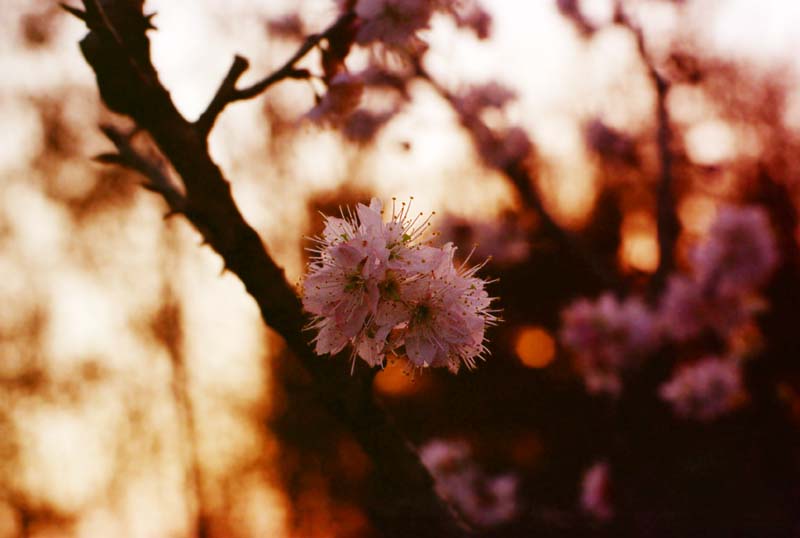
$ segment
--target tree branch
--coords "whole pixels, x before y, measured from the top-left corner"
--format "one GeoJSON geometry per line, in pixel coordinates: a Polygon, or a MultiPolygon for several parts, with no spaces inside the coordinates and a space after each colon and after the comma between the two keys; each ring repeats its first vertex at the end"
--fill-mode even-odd
{"type": "Polygon", "coordinates": [[[170,210],[169,214],[176,214],[185,212],[186,202],[185,197],[172,182],[164,168],[163,164],[145,156],[133,147],[131,140],[135,134],[136,129],[129,133],[125,133],[115,127],[108,125],[101,125],[100,129],[116,148],[118,153],[106,153],[96,156],[94,160],[106,164],[116,164],[136,171],[148,179],[142,184],[145,188],[161,195],[166,202],[170,210]]]}
{"type": "Polygon", "coordinates": [[[669,83],[656,69],[647,52],[643,29],[628,18],[620,2],[616,3],[614,21],[629,29],[635,36],[638,52],[656,92],[656,115],[657,129],[656,138],[659,160],[659,179],[657,189],[657,238],[659,249],[659,263],[657,269],[650,282],[650,293],[656,293],[662,288],[669,274],[675,267],[674,249],[680,230],[680,223],[676,213],[676,206],[673,192],[672,153],[671,149],[672,133],[669,115],[666,104],[669,83]]]}
{"type": "MultiPolygon", "coordinates": [[[[185,189],[183,213],[224,261],[226,268],[238,276],[258,305],[263,321],[282,336],[294,356],[308,373],[314,392],[325,407],[352,433],[375,464],[375,470],[371,478],[372,495],[366,508],[381,536],[451,537],[465,535],[466,531],[434,492],[432,480],[413,449],[401,435],[372,396],[371,386],[372,370],[360,365],[353,377],[342,360],[317,358],[302,332],[306,322],[297,293],[286,281],[283,271],[269,255],[255,230],[247,224],[232,197],[229,183],[209,155],[205,135],[179,113],[166,90],[156,76],[145,78],[126,76],[125,81],[129,85],[125,113],[131,116],[139,127],[146,130],[182,179],[185,189]]],[[[87,38],[104,47],[102,56],[85,55],[96,75],[99,88],[109,87],[109,80],[119,76],[119,66],[131,65],[125,49],[115,46],[109,33],[91,29],[87,38]]],[[[269,78],[242,92],[254,94],[271,83],[269,78]]],[[[147,41],[143,28],[139,35],[122,37],[147,41]]],[[[103,3],[125,2],[127,0],[107,0],[103,3]]],[[[228,78],[235,80],[236,71],[228,78]]]]}
{"type": "MultiPolygon", "coordinates": [[[[513,160],[502,164],[493,164],[493,168],[505,175],[516,191],[523,205],[537,214],[541,222],[544,234],[552,238],[562,249],[583,265],[586,271],[596,279],[599,286],[604,287],[619,287],[619,282],[613,272],[607,268],[594,256],[580,245],[576,238],[570,233],[557,224],[542,203],[541,198],[535,190],[533,179],[524,165],[519,159],[513,160]]],[[[416,67],[417,76],[424,80],[443,98],[452,106],[456,113],[461,116],[456,97],[436,80],[418,63],[416,67]]],[[[484,124],[480,118],[471,116],[469,121],[478,123],[481,129],[487,132],[491,132],[490,128],[484,124]]],[[[478,144],[478,140],[473,136],[473,141],[478,144]]]]}
{"type": "Polygon", "coordinates": [[[249,66],[247,59],[237,55],[211,102],[195,123],[196,129],[201,136],[207,136],[219,115],[227,105],[236,101],[249,99],[257,96],[274,84],[287,78],[302,79],[310,78],[309,70],[295,68],[295,64],[322,41],[336,32],[342,27],[351,23],[354,16],[350,11],[339,17],[335,22],[322,33],[309,35],[294,54],[278,69],[261,80],[247,87],[240,89],[236,88],[236,83],[249,66]]]}

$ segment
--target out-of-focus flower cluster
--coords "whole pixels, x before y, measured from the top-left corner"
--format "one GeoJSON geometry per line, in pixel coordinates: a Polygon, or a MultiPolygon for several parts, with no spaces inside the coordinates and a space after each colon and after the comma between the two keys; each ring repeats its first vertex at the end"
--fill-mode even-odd
{"type": "Polygon", "coordinates": [[[640,298],[630,298],[622,302],[608,292],[596,300],[580,299],[562,312],[563,326],[561,333],[562,343],[573,351],[578,369],[583,376],[588,390],[593,393],[600,392],[618,393],[621,389],[620,373],[634,366],[659,344],[655,317],[640,298]]]}
{"type": "Polygon", "coordinates": [[[739,406],[745,399],[741,370],[735,361],[711,356],[692,364],[681,366],[670,381],[663,385],[660,390],[661,397],[672,403],[675,411],[678,415],[703,420],[712,420],[739,406]]]}
{"type": "Polygon", "coordinates": [[[681,345],[691,343],[694,349],[702,348],[709,341],[724,348],[708,352],[706,358],[678,366],[672,378],[661,387],[660,396],[671,404],[678,415],[699,420],[711,420],[738,406],[745,397],[739,364],[749,350],[735,343],[736,335],[754,325],[754,316],[766,306],[759,290],[768,280],[779,262],[779,255],[767,213],[758,207],[722,207],[704,240],[692,250],[689,257],[691,273],[672,275],[655,308],[650,308],[637,296],[621,300],[608,293],[593,301],[582,298],[562,311],[561,341],[574,355],[577,369],[583,377],[589,391],[618,394],[622,388],[621,375],[636,368],[646,356],[665,344],[681,345]]]}
{"type": "Polygon", "coordinates": [[[581,485],[580,508],[589,516],[600,521],[607,521],[613,518],[614,514],[613,506],[611,496],[611,484],[610,471],[608,463],[602,461],[594,464],[585,471],[581,485]]]}
{"type": "Polygon", "coordinates": [[[466,442],[435,439],[420,448],[420,459],[434,477],[436,492],[456,509],[471,523],[480,527],[490,527],[499,525],[509,521],[517,514],[518,508],[517,490],[519,481],[513,474],[488,475],[473,461],[470,446],[466,442]]]}
{"type": "Polygon", "coordinates": [[[525,159],[534,149],[527,132],[522,128],[509,122],[502,112],[509,103],[516,99],[516,92],[494,81],[472,87],[458,95],[451,96],[451,101],[462,125],[472,137],[479,155],[485,164],[492,168],[503,169],[525,159]],[[487,116],[494,117],[494,122],[487,121],[487,116]]]}
{"type": "Polygon", "coordinates": [[[513,213],[505,213],[500,218],[480,220],[474,220],[450,214],[443,216],[438,226],[438,230],[443,240],[454,243],[463,252],[469,252],[474,249],[473,255],[480,259],[491,258],[493,263],[499,265],[511,265],[523,262],[528,259],[530,253],[529,228],[513,213]]]}
{"type": "MultiPolygon", "coordinates": [[[[420,32],[429,29],[432,17],[437,14],[449,17],[458,27],[469,30],[479,39],[488,38],[491,27],[491,17],[476,0],[336,0],[340,13],[352,15],[352,20],[327,38],[320,46],[323,58],[324,72],[320,78],[325,87],[317,96],[317,105],[305,116],[316,124],[336,128],[347,140],[360,144],[366,144],[406,105],[409,97],[407,85],[417,74],[414,66],[420,62],[428,47],[420,32]],[[352,71],[346,66],[351,49],[358,45],[369,52],[368,66],[358,71],[352,71]]],[[[286,16],[271,23],[270,27],[279,36],[303,26],[290,16],[286,16]]]]}
{"type": "Polygon", "coordinates": [[[393,208],[390,220],[384,223],[381,201],[373,198],[369,206],[358,204],[355,214],[349,213],[341,218],[327,216],[322,236],[315,239],[316,244],[302,288],[302,298],[305,309],[315,316],[311,326],[319,332],[314,339],[317,354],[335,354],[352,344],[354,360],[356,355],[372,366],[383,365],[386,354],[403,350],[414,367],[446,367],[456,373],[463,364],[470,368],[485,355],[484,336],[485,327],[497,321],[490,307],[492,300],[484,288],[485,282],[474,275],[481,266],[454,265],[453,259],[455,248],[451,243],[436,247],[421,241],[431,221],[420,214],[410,217],[410,203],[393,208]]]}
{"type": "Polygon", "coordinates": [[[356,36],[357,42],[361,44],[379,44],[394,50],[407,51],[415,51],[424,50],[425,44],[419,37],[418,32],[429,28],[431,18],[436,12],[451,16],[459,27],[470,29],[482,40],[489,36],[491,24],[491,18],[478,2],[471,0],[336,0],[341,10],[353,9],[359,20],[359,29],[356,36]]]}

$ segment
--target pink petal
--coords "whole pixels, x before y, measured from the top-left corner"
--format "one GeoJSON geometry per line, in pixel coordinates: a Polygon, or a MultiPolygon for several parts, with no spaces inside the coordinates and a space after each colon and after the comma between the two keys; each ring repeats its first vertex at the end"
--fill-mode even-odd
{"type": "Polygon", "coordinates": [[[432,363],[437,351],[436,346],[428,339],[416,333],[406,334],[405,342],[406,352],[410,360],[417,366],[428,366],[432,363]]]}

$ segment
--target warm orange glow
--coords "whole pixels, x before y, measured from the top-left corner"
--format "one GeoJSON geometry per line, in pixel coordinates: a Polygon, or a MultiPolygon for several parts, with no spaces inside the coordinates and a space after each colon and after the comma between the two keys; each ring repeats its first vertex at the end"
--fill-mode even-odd
{"type": "Polygon", "coordinates": [[[684,230],[692,234],[702,235],[707,231],[713,221],[716,214],[717,203],[711,197],[700,194],[695,194],[684,197],[678,205],[678,215],[682,226],[684,230]]]}
{"type": "Polygon", "coordinates": [[[593,170],[586,160],[576,158],[574,150],[569,155],[554,157],[552,169],[543,171],[539,179],[538,184],[543,201],[555,220],[561,225],[570,228],[579,228],[585,223],[595,204],[598,192],[593,170]]]}
{"type": "Polygon", "coordinates": [[[555,356],[555,343],[553,338],[547,330],[537,326],[529,326],[522,329],[517,336],[515,346],[515,351],[520,360],[525,366],[533,368],[541,368],[545,367],[551,363],[555,356]]]}
{"type": "Polygon", "coordinates": [[[387,361],[386,367],[375,376],[373,388],[379,393],[391,396],[403,396],[412,394],[419,391],[422,387],[424,377],[413,373],[404,359],[393,358],[387,361]]]}
{"type": "Polygon", "coordinates": [[[619,257],[622,267],[627,270],[636,270],[644,272],[654,272],[658,266],[659,258],[656,223],[651,215],[643,211],[636,211],[625,216],[622,225],[622,240],[619,252],[619,257]]]}

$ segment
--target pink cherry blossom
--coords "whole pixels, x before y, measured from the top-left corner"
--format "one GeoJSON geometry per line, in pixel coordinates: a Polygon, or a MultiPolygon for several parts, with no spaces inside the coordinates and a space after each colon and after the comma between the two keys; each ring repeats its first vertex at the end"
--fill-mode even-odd
{"type": "Polygon", "coordinates": [[[492,17],[478,2],[472,1],[459,1],[453,3],[452,10],[453,17],[458,27],[471,30],[477,38],[482,40],[490,37],[492,24],[492,17]]]}
{"type": "Polygon", "coordinates": [[[725,292],[711,282],[703,283],[686,276],[677,275],[670,278],[660,302],[659,311],[659,320],[663,334],[667,338],[680,342],[695,338],[708,329],[724,338],[749,321],[752,316],[764,308],[764,302],[754,293],[744,290],[725,292]]]}
{"type": "Polygon", "coordinates": [[[512,474],[488,475],[473,460],[469,445],[462,441],[434,439],[420,449],[420,458],[433,477],[437,494],[448,501],[471,523],[480,527],[491,527],[510,521],[518,513],[518,502],[517,498],[518,478],[512,474]]]}
{"type": "Polygon", "coordinates": [[[486,349],[483,343],[485,327],[495,322],[495,318],[489,309],[491,300],[484,288],[484,282],[472,276],[477,268],[468,269],[456,268],[453,264],[454,247],[448,242],[441,251],[437,266],[427,277],[409,281],[401,288],[401,296],[409,311],[409,320],[404,336],[405,349],[411,363],[419,367],[432,367],[447,366],[452,372],[457,372],[463,363],[470,368],[475,367],[475,360],[484,356],[486,349]]]}
{"type": "Polygon", "coordinates": [[[337,125],[348,118],[351,113],[357,108],[360,102],[364,87],[363,81],[348,73],[344,72],[335,75],[328,85],[327,91],[316,106],[307,113],[306,117],[318,123],[325,123],[337,125]]]}
{"type": "Polygon", "coordinates": [[[602,521],[607,521],[613,518],[614,514],[613,506],[611,502],[611,485],[609,467],[606,462],[597,462],[586,471],[583,477],[581,488],[580,506],[583,511],[595,519],[602,521]]]}
{"type": "Polygon", "coordinates": [[[479,114],[486,109],[501,109],[507,104],[516,98],[516,92],[506,86],[494,81],[483,84],[477,85],[471,87],[458,97],[454,97],[454,104],[461,115],[474,115],[479,114]]]}
{"type": "Polygon", "coordinates": [[[620,373],[635,365],[642,356],[654,349],[658,342],[658,334],[654,316],[639,298],[630,298],[620,302],[612,294],[606,293],[593,302],[584,298],[576,302],[562,312],[563,323],[561,333],[561,339],[564,345],[572,351],[578,368],[590,392],[605,392],[616,394],[621,388],[620,373]]]}
{"type": "Polygon", "coordinates": [[[694,250],[691,256],[697,279],[705,283],[712,281],[724,294],[736,293],[744,289],[753,289],[763,285],[775,269],[779,260],[779,255],[767,213],[763,209],[756,207],[740,207],[728,206],[720,209],[705,241],[694,250]]]}
{"type": "Polygon", "coordinates": [[[336,354],[349,344],[356,355],[372,366],[382,365],[386,354],[402,347],[412,364],[420,368],[445,366],[456,373],[462,364],[473,368],[477,359],[485,356],[484,329],[496,321],[490,307],[492,300],[484,288],[485,282],[473,275],[480,267],[454,266],[452,243],[438,248],[421,242],[430,224],[430,218],[421,214],[411,217],[411,204],[393,205],[391,217],[384,223],[381,202],[374,198],[369,206],[358,204],[354,215],[349,212],[341,217],[327,217],[322,235],[317,240],[302,288],[303,307],[314,317],[310,327],[319,331],[314,340],[317,354],[336,354]]]}
{"type": "Polygon", "coordinates": [[[420,30],[428,28],[429,20],[433,12],[434,3],[427,0],[358,0],[354,11],[363,22],[356,37],[359,43],[367,43],[378,42],[392,47],[406,48],[417,43],[418,39],[416,33],[420,30]]]}
{"type": "Polygon", "coordinates": [[[704,421],[711,421],[735,409],[742,404],[746,396],[743,385],[741,369],[735,360],[711,356],[689,365],[680,367],[670,380],[660,387],[660,396],[671,404],[676,414],[682,417],[704,421]]]}

